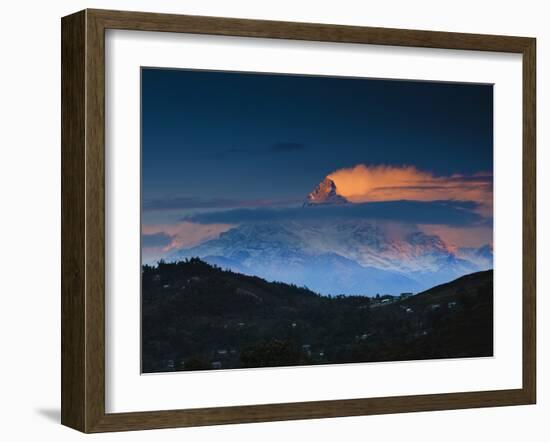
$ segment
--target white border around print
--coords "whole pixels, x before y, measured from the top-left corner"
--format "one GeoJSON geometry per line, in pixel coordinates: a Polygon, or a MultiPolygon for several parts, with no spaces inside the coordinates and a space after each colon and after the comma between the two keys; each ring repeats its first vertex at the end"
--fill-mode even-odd
{"type": "Polygon", "coordinates": [[[522,169],[522,78],[521,55],[482,52],[280,40],[114,30],[107,30],[106,35],[106,309],[106,413],[357,398],[520,388],[522,383],[522,169]],[[321,366],[171,373],[155,375],[140,375],[140,70],[142,66],[345,76],[376,78],[494,83],[494,149],[495,351],[493,358],[331,365],[321,366]]]}

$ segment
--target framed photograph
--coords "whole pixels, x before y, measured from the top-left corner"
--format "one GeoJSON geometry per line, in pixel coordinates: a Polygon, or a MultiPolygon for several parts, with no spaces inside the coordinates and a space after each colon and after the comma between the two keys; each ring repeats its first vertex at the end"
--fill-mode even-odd
{"type": "Polygon", "coordinates": [[[529,404],[536,401],[535,290],[535,42],[534,38],[97,10],[87,10],[62,18],[62,423],[83,433],[529,404]]]}

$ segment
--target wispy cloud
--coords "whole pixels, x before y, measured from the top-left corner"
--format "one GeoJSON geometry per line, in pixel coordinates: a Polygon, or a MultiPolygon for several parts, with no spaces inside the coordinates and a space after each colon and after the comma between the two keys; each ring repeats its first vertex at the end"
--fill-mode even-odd
{"type": "Polygon", "coordinates": [[[299,200],[271,200],[265,199],[245,200],[221,198],[215,198],[207,199],[191,197],[170,197],[166,198],[145,199],[142,206],[143,211],[169,210],[200,209],[218,209],[241,208],[268,207],[283,206],[296,203],[299,200]]]}
{"type": "Polygon", "coordinates": [[[160,231],[159,232],[147,234],[142,234],[142,238],[141,241],[142,247],[147,248],[157,248],[155,247],[163,248],[169,245],[172,241],[172,237],[164,232],[160,231]]]}
{"type": "Polygon", "coordinates": [[[483,223],[487,220],[476,211],[480,205],[473,201],[380,201],[369,203],[360,203],[338,206],[323,206],[309,207],[238,209],[202,213],[186,216],[182,221],[207,224],[215,223],[236,224],[251,222],[289,221],[311,220],[364,219],[373,219],[420,224],[438,224],[464,226],[483,223]]]}
{"type": "Polygon", "coordinates": [[[241,148],[233,148],[222,150],[213,155],[217,158],[221,158],[225,159],[234,158],[260,156],[266,156],[276,154],[290,154],[304,150],[307,148],[306,144],[289,141],[280,142],[274,143],[266,147],[258,147],[257,149],[241,148]]]}
{"type": "Polygon", "coordinates": [[[417,227],[426,234],[439,236],[447,244],[452,248],[465,247],[473,247],[477,248],[487,244],[493,244],[493,225],[479,225],[463,227],[464,226],[451,226],[431,224],[420,224],[417,227]]]}
{"type": "Polygon", "coordinates": [[[301,143],[291,142],[279,142],[281,143],[276,143],[271,146],[269,150],[272,152],[281,153],[288,153],[297,151],[301,151],[305,149],[306,149],[306,145],[301,143]]]}
{"type": "Polygon", "coordinates": [[[142,249],[144,262],[151,262],[165,255],[173,249],[192,247],[208,240],[217,238],[220,234],[234,227],[234,225],[218,223],[205,224],[195,223],[186,221],[169,224],[148,224],[142,226],[142,249]]]}

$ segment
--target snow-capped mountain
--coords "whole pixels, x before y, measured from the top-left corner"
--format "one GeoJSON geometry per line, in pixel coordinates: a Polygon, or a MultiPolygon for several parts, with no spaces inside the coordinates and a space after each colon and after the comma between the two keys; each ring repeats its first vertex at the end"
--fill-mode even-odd
{"type": "MultiPolygon", "coordinates": [[[[456,249],[447,245],[439,236],[426,234],[413,225],[383,222],[361,218],[325,218],[315,217],[292,221],[247,222],[221,234],[218,238],[207,241],[195,247],[176,251],[167,259],[174,260],[197,257],[223,268],[246,274],[258,276],[270,281],[281,281],[307,287],[323,294],[359,294],[371,296],[377,294],[395,294],[423,290],[473,272],[492,268],[492,248],[487,246],[477,249],[456,249]]],[[[326,177],[307,197],[302,209],[316,211],[315,206],[327,207],[345,205],[341,210],[354,205],[338,193],[335,183],[326,177]]]]}
{"type": "Polygon", "coordinates": [[[416,292],[481,269],[479,263],[458,256],[437,236],[425,234],[419,231],[396,232],[375,223],[364,220],[332,223],[310,221],[244,224],[221,234],[218,238],[189,249],[179,250],[170,257],[175,260],[197,256],[213,264],[245,274],[255,275],[271,281],[282,281],[306,287],[324,294],[358,294],[371,295],[387,293],[416,292]]]}
{"type": "Polygon", "coordinates": [[[349,203],[347,199],[337,193],[337,189],[334,181],[326,177],[322,182],[318,184],[314,190],[307,196],[304,206],[307,206],[323,204],[324,205],[345,204],[349,203]]]}
{"type": "Polygon", "coordinates": [[[487,244],[479,248],[460,248],[456,251],[456,255],[461,258],[469,261],[474,263],[482,270],[487,270],[493,268],[493,248],[491,244],[487,244]]]}

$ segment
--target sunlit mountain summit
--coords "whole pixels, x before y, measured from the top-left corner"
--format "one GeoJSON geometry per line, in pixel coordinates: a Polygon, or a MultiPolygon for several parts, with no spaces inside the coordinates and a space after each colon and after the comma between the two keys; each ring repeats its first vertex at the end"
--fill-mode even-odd
{"type": "Polygon", "coordinates": [[[326,177],[322,182],[318,184],[312,192],[308,194],[303,206],[326,205],[333,205],[348,204],[349,202],[346,198],[338,194],[336,185],[330,178],[326,177]]]}

